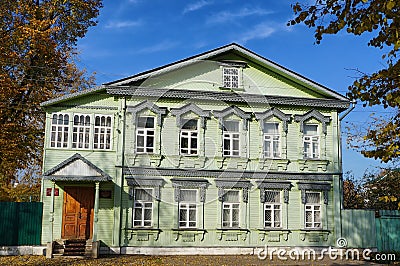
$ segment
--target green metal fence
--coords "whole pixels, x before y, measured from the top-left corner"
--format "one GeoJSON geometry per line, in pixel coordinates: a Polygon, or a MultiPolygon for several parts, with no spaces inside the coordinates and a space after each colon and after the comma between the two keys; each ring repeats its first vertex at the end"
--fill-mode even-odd
{"type": "Polygon", "coordinates": [[[379,213],[379,217],[375,220],[376,227],[377,241],[377,245],[378,251],[395,251],[400,252],[400,211],[380,210],[379,213]]]}
{"type": "Polygon", "coordinates": [[[43,204],[40,202],[0,202],[0,246],[32,245],[40,245],[41,235],[42,216],[43,204]]]}

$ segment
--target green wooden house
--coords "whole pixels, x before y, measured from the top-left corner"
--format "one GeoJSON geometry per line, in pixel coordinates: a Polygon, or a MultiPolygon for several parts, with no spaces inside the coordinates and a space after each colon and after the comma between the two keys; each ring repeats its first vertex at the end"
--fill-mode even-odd
{"type": "Polygon", "coordinates": [[[351,104],[347,98],[313,81],[279,65],[237,44],[231,44],[85,91],[50,100],[41,104],[46,112],[46,130],[41,201],[44,203],[42,245],[48,243],[53,252],[74,252],[65,244],[85,241],[86,248],[93,246],[103,253],[150,254],[250,254],[258,247],[322,247],[335,246],[336,239],[341,237],[341,182],[342,174],[340,128],[340,115],[344,116],[351,104]]]}

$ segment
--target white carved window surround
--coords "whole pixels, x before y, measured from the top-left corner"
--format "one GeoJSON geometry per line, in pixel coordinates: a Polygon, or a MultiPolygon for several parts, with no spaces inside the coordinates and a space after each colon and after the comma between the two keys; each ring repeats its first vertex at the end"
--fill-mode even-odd
{"type": "Polygon", "coordinates": [[[147,100],[133,106],[127,106],[127,113],[130,113],[132,116],[132,124],[134,125],[135,139],[135,143],[133,148],[137,154],[148,153],[159,154],[161,149],[160,147],[161,143],[160,138],[161,134],[162,116],[166,114],[166,109],[158,106],[147,100]]]}
{"type": "Polygon", "coordinates": [[[176,124],[179,129],[179,135],[177,136],[179,139],[179,149],[178,154],[185,156],[204,156],[204,141],[205,127],[206,119],[210,117],[210,112],[202,109],[194,104],[190,103],[178,108],[171,108],[171,115],[176,117],[176,124]]]}
{"type": "Polygon", "coordinates": [[[298,122],[300,127],[300,132],[303,134],[300,149],[304,159],[313,159],[320,160],[326,158],[326,136],[328,132],[328,124],[331,119],[329,116],[325,116],[318,111],[313,109],[309,111],[302,115],[295,114],[294,118],[295,122],[298,122]]]}

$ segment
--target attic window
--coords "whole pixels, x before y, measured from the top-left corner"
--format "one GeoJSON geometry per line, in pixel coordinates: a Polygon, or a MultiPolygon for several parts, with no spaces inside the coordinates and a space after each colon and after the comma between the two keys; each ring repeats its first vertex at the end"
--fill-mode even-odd
{"type": "Polygon", "coordinates": [[[239,88],[239,68],[235,67],[224,67],[223,70],[223,87],[226,88],[239,88]]]}
{"type": "Polygon", "coordinates": [[[241,83],[242,69],[246,67],[248,63],[241,61],[224,61],[220,63],[222,71],[222,88],[234,89],[238,89],[242,86],[241,83]]]}

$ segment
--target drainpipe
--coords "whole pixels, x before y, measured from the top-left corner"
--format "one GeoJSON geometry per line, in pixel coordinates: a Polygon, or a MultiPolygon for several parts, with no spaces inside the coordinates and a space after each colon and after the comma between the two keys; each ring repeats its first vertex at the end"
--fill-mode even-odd
{"type": "Polygon", "coordinates": [[[342,219],[343,199],[343,176],[342,155],[342,151],[341,144],[342,146],[341,133],[341,122],[356,106],[356,101],[352,99],[351,104],[349,107],[344,113],[339,116],[338,131],[338,138],[339,146],[338,144],[339,168],[341,172],[342,172],[339,178],[339,191],[340,195],[339,199],[340,205],[339,211],[340,223],[340,237],[342,237],[343,230],[342,229],[342,219]]]}
{"type": "Polygon", "coordinates": [[[122,223],[122,196],[123,192],[124,176],[125,153],[125,146],[126,118],[126,111],[127,107],[126,96],[124,96],[123,101],[123,109],[122,120],[123,118],[122,125],[122,135],[121,156],[121,171],[120,191],[121,195],[120,208],[119,229],[118,231],[119,233],[119,241],[118,246],[119,244],[119,251],[121,255],[121,239],[122,233],[121,235],[122,223]]]}

